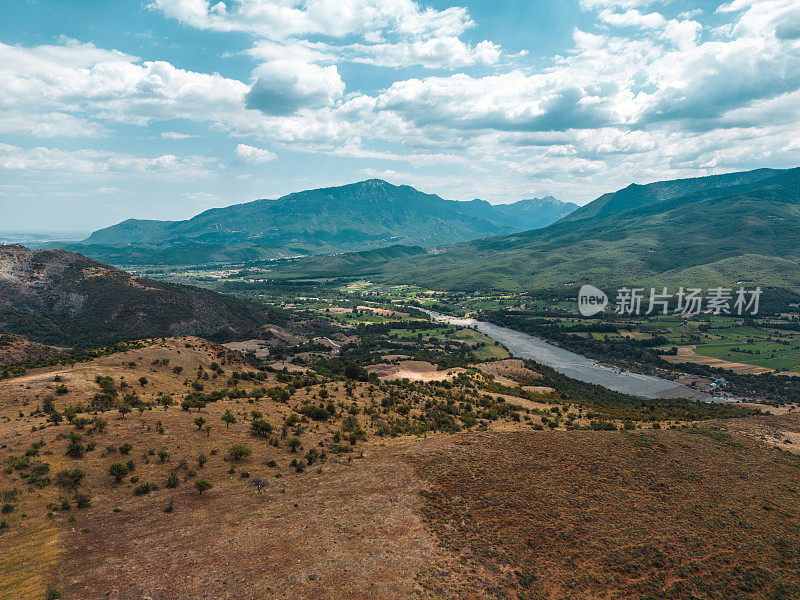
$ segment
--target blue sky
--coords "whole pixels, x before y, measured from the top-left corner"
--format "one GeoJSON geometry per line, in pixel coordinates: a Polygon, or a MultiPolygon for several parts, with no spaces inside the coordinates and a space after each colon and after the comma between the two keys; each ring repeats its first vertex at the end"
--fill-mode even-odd
{"type": "Polygon", "coordinates": [[[129,218],[179,219],[213,207],[378,176],[460,201],[477,197],[500,203],[549,194],[581,204],[624,185],[767,166],[782,168],[800,165],[800,5],[794,0],[673,1],[665,0],[504,0],[459,2],[396,0],[242,0],[222,3],[202,0],[28,1],[5,6],[0,36],[0,231],[91,230],[129,218]]]}

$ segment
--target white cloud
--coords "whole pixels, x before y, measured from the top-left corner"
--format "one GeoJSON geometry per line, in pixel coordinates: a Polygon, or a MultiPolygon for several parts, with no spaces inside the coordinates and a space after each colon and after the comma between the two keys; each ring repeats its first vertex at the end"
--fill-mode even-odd
{"type": "Polygon", "coordinates": [[[340,77],[336,66],[321,66],[294,60],[276,60],[259,65],[253,72],[255,80],[246,97],[246,107],[271,115],[284,115],[291,114],[302,108],[329,106],[343,95],[345,86],[340,77]]]}
{"type": "Polygon", "coordinates": [[[119,175],[147,174],[151,176],[184,179],[210,176],[213,172],[209,167],[213,161],[205,157],[177,157],[173,155],[165,155],[154,157],[140,157],[129,154],[88,149],[76,150],[64,150],[57,148],[41,147],[25,148],[8,144],[0,143],[0,170],[60,173],[72,175],[96,175],[100,174],[119,175]]]}
{"type": "Polygon", "coordinates": [[[180,140],[194,138],[199,136],[195,135],[186,134],[178,132],[169,131],[161,133],[161,138],[166,139],[176,140],[180,140]]]}
{"type": "Polygon", "coordinates": [[[252,34],[256,39],[250,54],[268,61],[285,60],[318,63],[351,62],[396,68],[418,65],[429,68],[457,68],[480,64],[489,65],[497,63],[501,53],[499,45],[487,40],[471,46],[459,37],[474,24],[464,7],[451,7],[441,10],[423,7],[413,0],[243,0],[234,4],[213,4],[204,0],[157,0],[149,6],[194,27],[222,31],[240,31],[252,34]],[[324,37],[326,41],[303,39],[309,36],[324,37]]]}
{"type": "Polygon", "coordinates": [[[412,65],[419,65],[431,68],[454,68],[470,66],[478,64],[489,65],[497,63],[501,54],[499,46],[487,40],[471,46],[453,36],[405,42],[370,44],[354,44],[345,46],[339,49],[339,55],[342,59],[354,62],[386,67],[404,67],[412,65]]]}
{"type": "Polygon", "coordinates": [[[304,35],[321,35],[339,38],[356,34],[374,40],[385,30],[413,36],[459,35],[473,25],[466,9],[459,7],[451,7],[440,11],[429,8],[423,10],[414,0],[241,0],[230,5],[220,2],[213,5],[206,0],[156,0],[148,6],[194,27],[219,31],[239,31],[254,34],[267,39],[277,40],[304,35]]]}
{"type": "Polygon", "coordinates": [[[587,10],[602,9],[611,9],[620,10],[644,7],[654,4],[657,0],[580,0],[581,7],[587,10]]]}
{"type": "MultiPolygon", "coordinates": [[[[236,138],[236,161],[257,165],[274,159],[282,148],[335,155],[345,159],[405,162],[396,173],[441,169],[444,163],[498,185],[502,177],[552,182],[570,178],[552,189],[598,189],[603,181],[689,176],[754,161],[788,160],[797,155],[797,124],[800,120],[800,17],[795,0],[735,0],[713,17],[714,29],[694,10],[672,19],[669,2],[584,0],[583,7],[594,12],[595,23],[574,31],[572,47],[541,67],[510,59],[491,40],[472,45],[460,38],[471,22],[465,9],[437,11],[407,0],[309,1],[248,0],[224,5],[195,0],[160,0],[158,9],[192,26],[221,31],[243,31],[254,36],[249,55],[260,62],[247,81],[181,69],[163,61],[144,62],[133,56],[69,40],[61,44],[27,48],[0,44],[0,132],[44,137],[111,136],[117,123],[146,126],[154,121],[190,120],[236,138]],[[450,70],[414,79],[386,79],[385,89],[367,92],[342,79],[342,61],[400,69],[412,65],[450,70]],[[287,37],[274,32],[288,22],[287,37]]],[[[0,151],[3,168],[105,173],[142,172],[178,173],[182,168],[208,170],[212,166],[199,160],[166,155],[151,158],[42,148],[22,149],[0,151]]],[[[182,139],[186,134],[167,130],[163,139],[182,139]]],[[[433,181],[428,172],[418,178],[433,181]]]]}
{"type": "Polygon", "coordinates": [[[624,13],[618,13],[608,9],[604,9],[599,13],[599,18],[604,22],[617,27],[636,27],[648,29],[663,27],[667,20],[659,13],[655,12],[646,14],[643,14],[637,10],[633,9],[628,10],[624,13]]]}
{"type": "Polygon", "coordinates": [[[29,48],[0,44],[0,107],[5,115],[23,112],[34,119],[34,125],[19,124],[18,129],[43,136],[76,134],[79,127],[86,127],[86,132],[99,132],[99,126],[90,124],[73,113],[84,113],[94,119],[139,124],[145,124],[153,120],[168,120],[180,118],[198,120],[222,119],[241,108],[248,86],[244,83],[215,74],[206,74],[179,69],[163,61],[138,63],[138,58],[117,52],[98,49],[91,44],[72,43],[64,46],[37,46],[29,48]]]}
{"type": "Polygon", "coordinates": [[[235,150],[235,154],[240,161],[246,164],[253,165],[274,161],[278,156],[269,150],[243,144],[238,144],[235,150]]]}

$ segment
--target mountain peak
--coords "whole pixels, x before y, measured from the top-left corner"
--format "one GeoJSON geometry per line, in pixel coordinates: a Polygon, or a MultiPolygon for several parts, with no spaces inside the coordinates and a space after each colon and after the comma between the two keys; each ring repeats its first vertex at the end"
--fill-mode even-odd
{"type": "Polygon", "coordinates": [[[194,264],[232,261],[239,257],[251,260],[313,254],[324,254],[370,250],[397,244],[411,246],[434,247],[486,237],[498,236],[546,226],[570,212],[571,208],[557,201],[524,201],[515,205],[493,205],[481,200],[463,202],[444,199],[437,195],[424,193],[408,185],[395,185],[378,177],[340,186],[324,187],[297,192],[273,199],[265,199],[206,211],[188,220],[171,222],[130,219],[92,234],[78,251],[118,264],[194,264]]]}

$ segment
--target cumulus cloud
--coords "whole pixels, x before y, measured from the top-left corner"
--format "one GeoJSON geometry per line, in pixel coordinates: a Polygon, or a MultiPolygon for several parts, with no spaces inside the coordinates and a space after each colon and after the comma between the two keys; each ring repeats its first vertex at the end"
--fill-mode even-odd
{"type": "Polygon", "coordinates": [[[240,109],[248,87],[245,83],[215,74],[208,74],[179,69],[164,61],[140,62],[138,58],[113,51],[100,50],[93,45],[73,43],[61,46],[36,46],[30,48],[0,44],[0,108],[7,115],[20,110],[40,120],[48,120],[59,135],[69,134],[82,125],[91,133],[92,127],[71,113],[83,112],[96,119],[138,124],[145,124],[154,120],[167,120],[181,118],[192,120],[222,119],[240,109]],[[56,118],[59,113],[69,116],[56,118]]]}
{"type": "Polygon", "coordinates": [[[343,95],[345,87],[335,65],[325,67],[294,60],[275,60],[261,65],[253,71],[255,80],[245,99],[246,108],[258,110],[269,115],[284,115],[291,114],[302,108],[328,106],[343,95]]]}
{"type": "MultiPolygon", "coordinates": [[[[245,80],[181,69],[164,61],[144,61],[134,56],[65,39],[58,45],[27,47],[0,45],[0,131],[42,137],[95,137],[112,135],[117,124],[146,126],[154,121],[190,120],[236,138],[235,157],[241,164],[264,164],[286,148],[353,159],[406,162],[406,166],[435,169],[445,163],[501,188],[501,178],[554,182],[563,177],[585,190],[602,189],[600,181],[679,177],[748,165],[748,161],[800,159],[796,130],[800,117],[800,14],[795,0],[733,0],[711,17],[695,11],[679,13],[668,1],[622,0],[582,0],[592,22],[574,30],[570,48],[548,60],[527,63],[521,55],[511,60],[494,41],[468,42],[462,34],[473,24],[466,9],[435,10],[410,0],[245,0],[225,3],[200,0],[156,0],[152,8],[191,26],[209,30],[245,32],[253,39],[247,54],[259,63],[245,80]],[[343,81],[343,62],[398,69],[414,65],[439,71],[414,71],[429,76],[398,78],[387,71],[383,90],[359,90],[357,79],[343,81]]],[[[0,154],[2,168],[74,168],[76,172],[179,171],[181,167],[209,170],[209,164],[166,154],[155,157],[112,156],[82,151],[15,147],[0,154]]],[[[166,131],[163,139],[181,139],[185,134],[166,131]]]]}
{"type": "Polygon", "coordinates": [[[238,160],[245,164],[252,165],[260,164],[273,161],[277,158],[277,155],[268,150],[244,144],[238,144],[235,150],[235,154],[238,160]]]}
{"type": "Polygon", "coordinates": [[[663,27],[667,21],[661,14],[656,12],[644,14],[634,9],[630,9],[623,13],[615,12],[610,9],[603,9],[599,14],[600,20],[611,25],[619,27],[638,27],[648,29],[663,27]]]}
{"type": "Polygon", "coordinates": [[[488,65],[497,63],[501,52],[499,45],[487,40],[474,45],[465,42],[459,37],[474,25],[465,7],[451,7],[441,10],[423,7],[413,0],[245,0],[235,3],[212,3],[205,0],[157,0],[149,6],[194,27],[219,31],[241,31],[253,35],[256,39],[249,54],[269,60],[292,60],[318,64],[334,62],[351,62],[397,68],[418,65],[429,68],[457,68],[479,64],[488,65]],[[326,41],[309,41],[308,36],[323,37],[326,41]],[[356,37],[356,42],[344,41],[356,37]]]}

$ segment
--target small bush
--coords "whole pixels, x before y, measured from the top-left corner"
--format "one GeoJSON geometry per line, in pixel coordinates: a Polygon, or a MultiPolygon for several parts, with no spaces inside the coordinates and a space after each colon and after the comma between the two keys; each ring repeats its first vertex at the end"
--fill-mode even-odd
{"type": "Polygon", "coordinates": [[[130,471],[126,465],[121,463],[113,463],[109,468],[108,472],[111,477],[113,477],[116,483],[120,483],[129,473],[130,471]]]}
{"type": "Polygon", "coordinates": [[[250,448],[243,444],[234,444],[229,448],[229,452],[230,458],[234,461],[238,461],[251,455],[252,452],[250,448]]]}
{"type": "Polygon", "coordinates": [[[211,483],[204,479],[202,479],[195,482],[195,487],[198,491],[201,496],[204,490],[205,492],[213,487],[211,483]]]}
{"type": "Polygon", "coordinates": [[[74,497],[76,504],[77,509],[83,509],[88,508],[91,504],[91,497],[87,494],[81,493],[77,493],[74,497]]]}
{"type": "Polygon", "coordinates": [[[134,495],[139,496],[148,494],[151,492],[152,488],[151,484],[147,483],[143,483],[135,487],[133,491],[134,495]]]}

